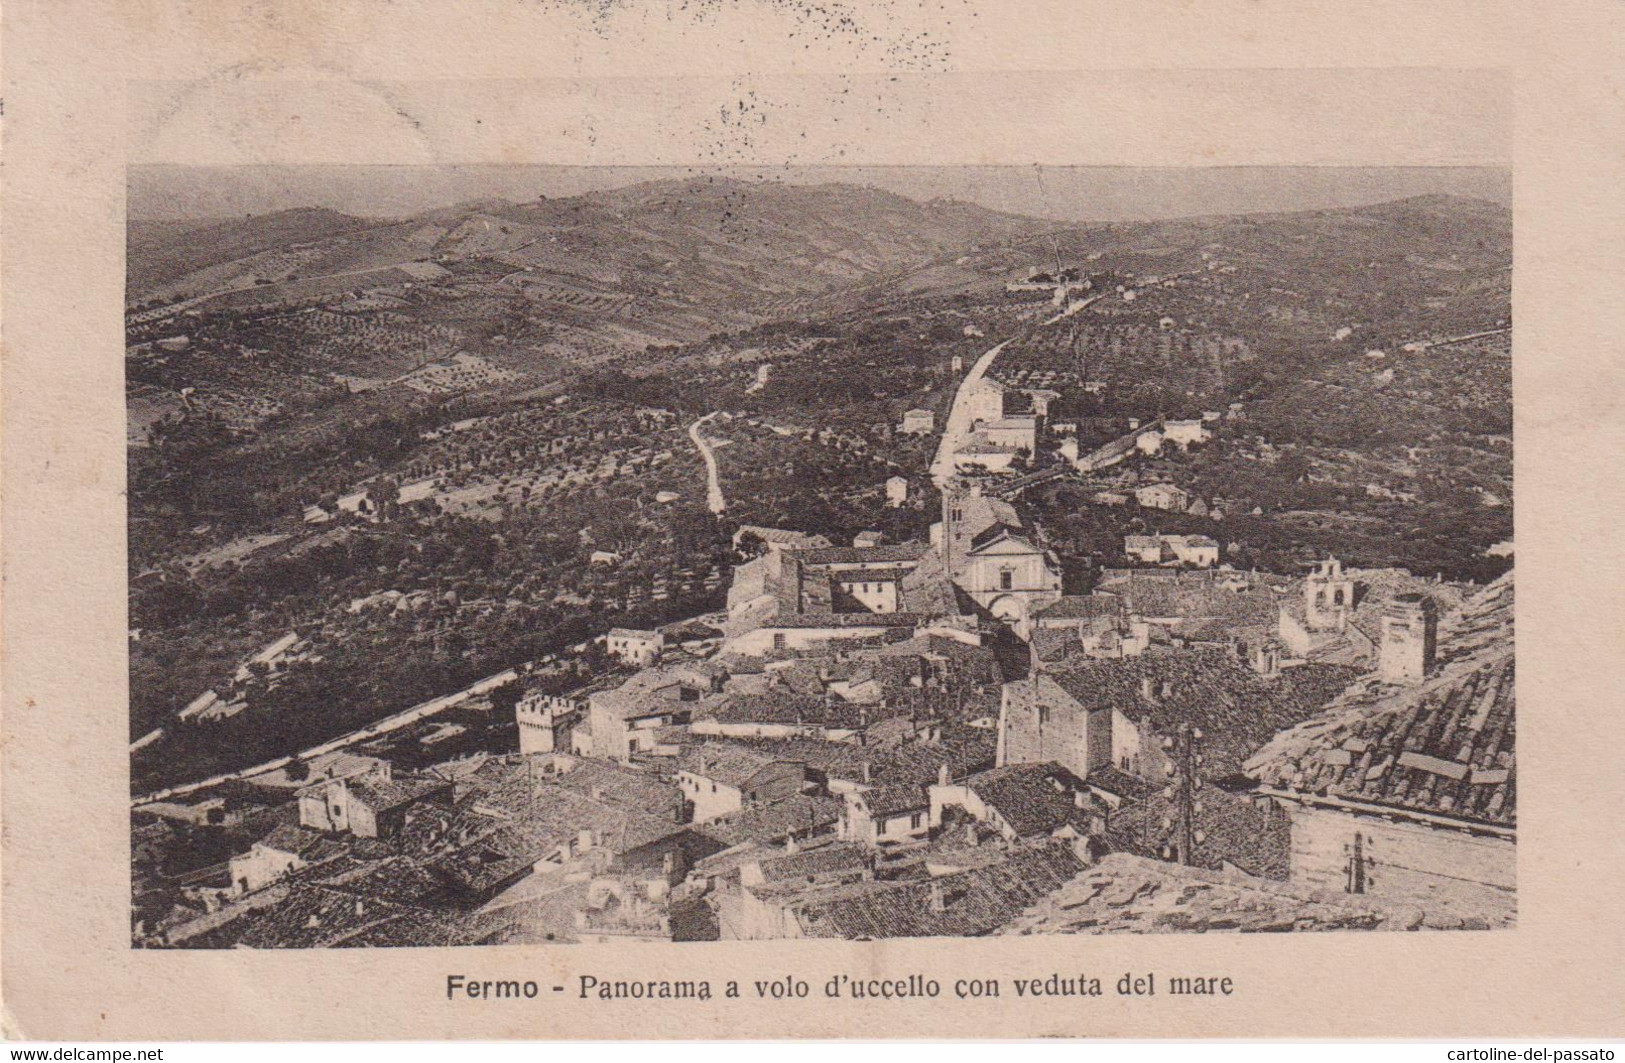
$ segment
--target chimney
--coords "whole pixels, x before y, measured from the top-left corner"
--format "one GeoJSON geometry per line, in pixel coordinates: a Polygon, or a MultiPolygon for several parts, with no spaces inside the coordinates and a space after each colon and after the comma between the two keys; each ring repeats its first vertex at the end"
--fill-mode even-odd
{"type": "Polygon", "coordinates": [[[872,785],[872,773],[870,761],[866,760],[861,763],[861,772],[862,782],[866,785],[872,785]]]}
{"type": "Polygon", "coordinates": [[[970,822],[966,824],[966,844],[970,847],[979,847],[980,841],[980,835],[975,822],[970,822]]]}
{"type": "Polygon", "coordinates": [[[930,884],[930,910],[934,913],[943,913],[946,909],[943,887],[940,880],[933,880],[930,884]]]}
{"type": "Polygon", "coordinates": [[[1154,685],[1154,681],[1149,677],[1143,677],[1140,682],[1140,694],[1143,699],[1150,701],[1156,700],[1154,685]]]}
{"type": "Polygon", "coordinates": [[[948,786],[951,781],[950,769],[948,764],[945,762],[939,766],[938,779],[938,785],[943,786],[948,786]]]}
{"type": "Polygon", "coordinates": [[[1435,667],[1438,616],[1436,605],[1431,598],[1421,594],[1407,593],[1398,596],[1389,602],[1382,615],[1379,667],[1382,678],[1389,683],[1419,683],[1435,667]]]}
{"type": "Polygon", "coordinates": [[[1081,789],[1073,792],[1074,806],[1078,809],[1083,809],[1087,807],[1086,800],[1086,794],[1081,789]]]}

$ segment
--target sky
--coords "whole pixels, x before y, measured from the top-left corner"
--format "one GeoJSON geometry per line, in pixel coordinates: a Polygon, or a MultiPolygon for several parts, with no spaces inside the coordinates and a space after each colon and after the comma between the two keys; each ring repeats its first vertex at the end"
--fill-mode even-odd
{"type": "Polygon", "coordinates": [[[871,185],[923,199],[946,195],[1018,213],[1078,221],[1344,206],[1436,191],[1510,200],[1511,86],[1505,71],[1437,68],[1300,69],[1152,69],[856,74],[372,81],[293,74],[131,83],[126,141],[130,217],[227,216],[319,205],[371,216],[398,216],[470,199],[555,197],[664,177],[716,175],[810,183],[838,180],[871,185]]]}
{"type": "Polygon", "coordinates": [[[543,195],[554,198],[660,179],[715,175],[745,180],[809,184],[840,182],[871,186],[918,199],[953,198],[1012,213],[1074,222],[1135,220],[1196,215],[1320,209],[1366,204],[1433,192],[1469,196],[1511,205],[1511,171],[1496,167],[1226,167],[908,166],[670,167],[355,165],[263,165],[198,167],[157,165],[131,167],[127,185],[130,218],[232,217],[300,207],[322,207],[368,217],[398,217],[477,199],[531,200],[543,195]]]}

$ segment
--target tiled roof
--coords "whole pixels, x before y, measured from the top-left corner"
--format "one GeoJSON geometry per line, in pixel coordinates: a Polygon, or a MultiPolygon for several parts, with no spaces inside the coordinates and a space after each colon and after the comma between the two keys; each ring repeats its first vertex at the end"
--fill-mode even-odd
{"type": "MultiPolygon", "coordinates": [[[[649,773],[594,758],[581,758],[567,771],[547,776],[549,784],[620,807],[658,814],[676,805],[681,799],[681,793],[667,781],[649,773]]],[[[687,732],[685,727],[659,728],[660,732],[687,732]]]]}
{"type": "Polygon", "coordinates": [[[853,613],[781,614],[765,621],[759,626],[766,629],[869,628],[880,630],[908,630],[929,622],[933,617],[920,614],[900,612],[880,614],[867,612],[853,613]]]}
{"type": "Polygon", "coordinates": [[[1265,625],[1275,625],[1283,599],[1262,580],[1231,590],[1223,576],[1230,575],[1211,571],[1150,574],[1141,570],[1127,570],[1131,575],[1109,574],[1101,581],[1101,590],[1119,596],[1127,612],[1150,618],[1177,618],[1185,620],[1219,619],[1265,625]]]}
{"type": "Polygon", "coordinates": [[[360,801],[375,812],[385,812],[408,805],[440,793],[449,793],[452,784],[438,778],[397,777],[388,782],[366,780],[349,784],[350,791],[360,801]]]}
{"type": "MultiPolygon", "coordinates": [[[[1193,826],[1203,837],[1195,843],[1191,859],[1196,865],[1221,870],[1227,862],[1250,875],[1285,880],[1289,870],[1290,822],[1283,811],[1256,804],[1204,783],[1197,788],[1193,826]]],[[[1179,814],[1177,799],[1165,789],[1151,793],[1141,802],[1125,805],[1108,816],[1106,843],[1111,849],[1159,860],[1176,851],[1175,838],[1179,814]]]]}
{"type": "Polygon", "coordinates": [[[843,802],[834,799],[800,794],[767,805],[753,804],[722,819],[709,821],[694,828],[698,832],[730,846],[747,841],[770,843],[781,841],[792,833],[798,837],[827,832],[838,821],[843,802]]]}
{"type": "Polygon", "coordinates": [[[1013,851],[1005,861],[927,880],[858,883],[809,893],[791,905],[806,936],[854,940],[936,936],[969,937],[993,933],[1024,910],[1065,883],[1083,867],[1069,846],[1057,844],[1013,851]],[[940,891],[941,911],[932,904],[933,890],[940,891]]]}
{"type": "Polygon", "coordinates": [[[988,495],[962,495],[959,500],[959,506],[962,516],[962,524],[968,529],[980,530],[996,523],[1015,528],[1023,527],[1023,523],[1015,507],[1007,501],[988,495]]]}
{"type": "Polygon", "coordinates": [[[929,807],[930,801],[924,785],[914,784],[878,786],[863,792],[862,798],[872,817],[884,817],[897,815],[929,807]]]}
{"type": "Polygon", "coordinates": [[[999,932],[1008,935],[1206,932],[1255,933],[1259,932],[1417,929],[1424,925],[1461,925],[1460,919],[1435,924],[1426,912],[1388,907],[1379,897],[1345,895],[1316,891],[1312,896],[1288,884],[1150,860],[1126,853],[1110,854],[1032,906],[999,932]]]}
{"type": "Polygon", "coordinates": [[[311,850],[322,840],[322,834],[317,831],[290,824],[280,824],[256,844],[281,852],[301,855],[311,850]]]}
{"type": "Polygon", "coordinates": [[[1118,618],[1124,615],[1124,600],[1116,594],[1097,593],[1088,595],[1066,595],[1042,607],[1033,614],[1038,620],[1067,619],[1088,619],[1098,617],[1118,618]]]}
{"type": "Polygon", "coordinates": [[[1110,764],[1106,764],[1091,770],[1085,781],[1090,785],[1126,799],[1136,801],[1148,796],[1152,791],[1152,787],[1141,779],[1110,764]]]}
{"type": "Polygon", "coordinates": [[[928,545],[917,541],[897,544],[883,544],[870,547],[831,547],[795,550],[790,556],[808,566],[859,563],[896,563],[916,561],[930,549],[928,545]]]}
{"type": "Polygon", "coordinates": [[[1011,528],[1002,524],[996,524],[982,531],[971,540],[970,553],[979,553],[999,542],[1008,541],[1034,553],[1042,552],[1029,538],[1018,529],[1011,528]]]}
{"type": "Polygon", "coordinates": [[[964,785],[996,812],[1021,837],[1046,834],[1069,824],[1086,831],[1094,808],[1093,799],[1082,782],[1066,769],[1053,761],[1005,766],[976,774],[965,780],[964,785]],[[1084,808],[1078,808],[1072,794],[1076,792],[1084,793],[1086,798],[1084,808]]]}
{"type": "Polygon", "coordinates": [[[857,707],[842,703],[827,704],[824,698],[795,693],[789,690],[770,690],[763,693],[732,696],[712,714],[712,718],[725,723],[827,724],[833,726],[856,726],[860,720],[857,707]]]}
{"type": "Polygon", "coordinates": [[[1082,646],[1077,630],[1065,628],[1047,628],[1039,627],[1032,632],[1030,643],[1031,652],[1037,661],[1049,664],[1061,663],[1074,655],[1075,648],[1081,656],[1082,646]]]}
{"type": "MultiPolygon", "coordinates": [[[[1419,593],[1431,597],[1442,615],[1460,608],[1465,596],[1460,586],[1411,575],[1409,571],[1398,568],[1343,569],[1344,576],[1354,582],[1355,607],[1348,615],[1350,622],[1375,641],[1380,632],[1380,620],[1383,605],[1402,594],[1419,593]]],[[[1306,620],[1307,610],[1304,595],[1306,580],[1300,579],[1293,582],[1281,597],[1281,607],[1300,622],[1306,620]]]]}
{"type": "Polygon", "coordinates": [[[741,525],[736,535],[751,533],[765,542],[795,548],[819,548],[828,547],[832,544],[825,536],[784,529],[753,525],[741,525]]]}
{"type": "Polygon", "coordinates": [[[756,752],[732,743],[703,743],[686,747],[678,758],[678,770],[737,788],[743,787],[760,772],[775,764],[794,762],[756,752]]]}
{"type": "Polygon", "coordinates": [[[962,611],[945,563],[940,553],[934,550],[922,555],[915,569],[904,577],[899,587],[900,597],[899,608],[915,615],[936,617],[960,615],[962,611]]]}
{"type": "Polygon", "coordinates": [[[1153,730],[1166,735],[1183,722],[1203,728],[1204,774],[1210,778],[1236,773],[1244,760],[1279,731],[1308,719],[1326,706],[1358,673],[1353,669],[1322,665],[1308,665],[1285,670],[1272,678],[1261,677],[1224,649],[1201,648],[1145,654],[1128,658],[1085,661],[1047,674],[1085,708],[1111,707],[1135,721],[1148,720],[1153,730]],[[1143,688],[1148,682],[1153,696],[1146,698],[1143,688]]]}
{"type": "MultiPolygon", "coordinates": [[[[544,774],[532,781],[523,766],[511,766],[508,774],[484,772],[473,794],[455,809],[423,816],[408,825],[400,842],[403,850],[424,859],[436,859],[450,849],[466,849],[481,841],[517,863],[533,862],[576,838],[581,831],[591,831],[605,850],[620,855],[684,829],[662,807],[640,810],[597,800],[557,784],[544,774]]],[[[468,873],[495,862],[474,853],[451,862],[468,873]]],[[[490,882],[497,876],[483,872],[460,881],[490,882]]]]}
{"type": "Polygon", "coordinates": [[[378,923],[401,918],[410,910],[383,902],[370,902],[308,885],[296,885],[279,903],[246,911],[235,919],[186,941],[188,948],[299,948],[332,947],[378,923]]]}
{"type": "Polygon", "coordinates": [[[870,868],[868,851],[862,846],[848,843],[837,843],[761,861],[759,867],[764,883],[810,882],[816,878],[864,872],[870,868]]]}
{"type": "Polygon", "coordinates": [[[804,764],[809,771],[833,780],[863,785],[863,764],[869,764],[869,786],[935,783],[944,762],[949,766],[951,778],[957,779],[992,766],[996,750],[996,736],[989,731],[966,728],[950,729],[939,743],[914,741],[868,746],[810,738],[770,739],[731,739],[708,743],[705,748],[714,749],[733,747],[746,749],[771,760],[789,760],[804,764]]]}
{"type": "Polygon", "coordinates": [[[1312,795],[1319,795],[1509,827],[1516,824],[1515,731],[1515,679],[1513,629],[1514,579],[1509,571],[1441,622],[1437,671],[1416,687],[1395,687],[1370,676],[1351,686],[1320,715],[1278,736],[1246,763],[1248,772],[1270,787],[1312,795]]]}
{"type": "Polygon", "coordinates": [[[400,904],[430,904],[444,899],[444,885],[415,861],[402,857],[393,857],[384,860],[345,868],[310,880],[327,889],[342,893],[400,904]]]}

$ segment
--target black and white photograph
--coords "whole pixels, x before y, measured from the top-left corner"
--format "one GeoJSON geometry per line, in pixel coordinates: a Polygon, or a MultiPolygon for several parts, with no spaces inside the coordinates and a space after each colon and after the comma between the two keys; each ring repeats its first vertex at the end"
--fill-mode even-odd
{"type": "Polygon", "coordinates": [[[125,372],[128,425],[131,944],[145,949],[297,948],[1205,932],[1496,930],[1515,925],[1517,797],[1514,651],[1510,170],[1496,167],[683,166],[312,166],[134,166],[129,170],[125,372]]]}
{"type": "Polygon", "coordinates": [[[286,1057],[414,1062],[457,1042],[481,1059],[534,1057],[539,1043],[705,1057],[926,1049],[937,1063],[1026,1048],[1156,1063],[1198,1045],[1221,1063],[1338,1062],[1378,1046],[1400,1063],[1609,1063],[1625,988],[1625,851],[1615,844],[1624,606],[1618,455],[1625,452],[1622,88],[1610,52],[1625,15],[1602,2],[1283,0],[525,0],[9,1],[0,112],[0,1033],[17,1059],[122,1063],[286,1057]]]}

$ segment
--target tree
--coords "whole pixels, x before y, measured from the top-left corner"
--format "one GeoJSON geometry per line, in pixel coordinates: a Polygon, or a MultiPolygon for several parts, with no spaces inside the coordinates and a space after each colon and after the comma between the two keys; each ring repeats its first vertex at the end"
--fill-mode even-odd
{"type": "Polygon", "coordinates": [[[493,711],[500,715],[505,715],[513,711],[522,694],[521,686],[517,680],[512,680],[493,689],[487,694],[493,711]]]}

